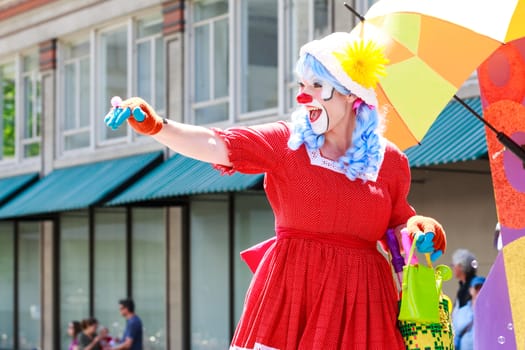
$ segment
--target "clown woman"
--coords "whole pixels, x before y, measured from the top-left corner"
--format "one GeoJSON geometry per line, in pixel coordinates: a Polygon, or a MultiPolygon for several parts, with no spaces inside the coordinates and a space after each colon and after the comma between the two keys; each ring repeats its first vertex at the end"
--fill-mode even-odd
{"type": "Polygon", "coordinates": [[[405,349],[397,326],[398,298],[389,264],[377,248],[377,242],[382,240],[387,229],[400,230],[407,226],[410,232],[425,232],[418,241],[418,249],[437,257],[445,250],[445,235],[441,225],[431,218],[417,215],[407,201],[410,184],[410,171],[406,156],[394,145],[382,136],[383,121],[374,88],[385,71],[386,60],[377,44],[359,40],[346,33],[334,33],[322,39],[310,42],[302,47],[296,69],[299,81],[298,107],[289,120],[247,127],[233,127],[224,130],[180,123],[159,117],[147,103],[138,97],[128,99],[111,109],[104,121],[111,128],[116,129],[125,121],[139,133],[150,135],[159,142],[186,156],[210,163],[225,174],[236,173],[265,173],[265,191],[275,216],[275,238],[254,254],[251,263],[254,275],[245,300],[244,310],[232,340],[230,349],[294,350],[301,349],[405,349]]]}

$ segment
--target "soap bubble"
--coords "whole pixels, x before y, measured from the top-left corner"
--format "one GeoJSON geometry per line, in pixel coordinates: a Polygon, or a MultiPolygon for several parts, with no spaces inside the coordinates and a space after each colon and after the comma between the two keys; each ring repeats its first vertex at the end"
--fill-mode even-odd
{"type": "Polygon", "coordinates": [[[479,266],[479,264],[477,260],[473,260],[471,263],[471,267],[475,269],[477,269],[479,266]]]}
{"type": "Polygon", "coordinates": [[[502,345],[503,344],[504,344],[506,340],[504,336],[499,336],[497,339],[498,343],[502,345]]]}
{"type": "Polygon", "coordinates": [[[112,107],[116,108],[120,106],[122,102],[122,99],[118,96],[113,96],[111,99],[111,103],[112,107]]]}
{"type": "Polygon", "coordinates": [[[513,324],[512,323],[508,323],[507,328],[509,331],[513,331],[513,324]]]}

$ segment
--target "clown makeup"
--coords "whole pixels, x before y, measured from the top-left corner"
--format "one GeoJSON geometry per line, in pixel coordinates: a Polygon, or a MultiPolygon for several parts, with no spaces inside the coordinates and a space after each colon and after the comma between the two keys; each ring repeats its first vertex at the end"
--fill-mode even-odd
{"type": "Polygon", "coordinates": [[[305,107],[309,115],[309,119],[313,132],[319,135],[324,133],[328,130],[329,124],[329,117],[327,112],[323,105],[319,100],[319,97],[324,102],[330,101],[333,97],[335,89],[330,83],[317,79],[310,70],[308,70],[300,83],[300,92],[297,96],[297,102],[301,105],[305,107]]]}

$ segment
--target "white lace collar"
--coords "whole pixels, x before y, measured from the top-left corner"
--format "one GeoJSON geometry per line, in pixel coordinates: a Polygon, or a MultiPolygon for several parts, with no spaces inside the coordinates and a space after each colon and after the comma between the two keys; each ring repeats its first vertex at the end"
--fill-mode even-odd
{"type": "MultiPolygon", "coordinates": [[[[339,162],[323,157],[319,149],[309,149],[305,147],[306,149],[312,165],[319,166],[333,171],[338,173],[345,174],[345,168],[341,168],[338,163],[339,162]]],[[[366,180],[369,181],[375,182],[377,179],[384,157],[383,157],[378,165],[378,171],[374,173],[369,173],[365,174],[366,180]]],[[[381,152],[384,154],[386,146],[386,141],[382,137],[380,142],[381,146],[381,152]]]]}

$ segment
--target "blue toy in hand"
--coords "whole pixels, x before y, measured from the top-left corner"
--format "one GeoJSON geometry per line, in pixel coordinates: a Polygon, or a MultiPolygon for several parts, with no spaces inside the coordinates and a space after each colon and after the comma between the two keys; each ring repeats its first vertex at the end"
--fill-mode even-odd
{"type": "Polygon", "coordinates": [[[432,261],[435,261],[442,256],[446,246],[446,236],[442,226],[434,219],[432,218],[419,215],[415,215],[408,220],[407,225],[407,229],[410,233],[415,241],[418,252],[429,254],[432,261]]]}

